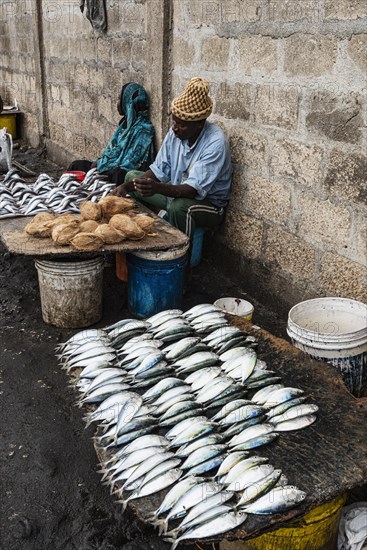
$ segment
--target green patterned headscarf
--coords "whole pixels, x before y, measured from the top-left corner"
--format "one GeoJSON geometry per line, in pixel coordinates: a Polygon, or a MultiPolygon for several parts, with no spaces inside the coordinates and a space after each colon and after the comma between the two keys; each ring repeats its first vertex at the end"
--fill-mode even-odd
{"type": "Polygon", "coordinates": [[[97,163],[97,168],[100,173],[118,167],[127,171],[140,169],[145,165],[153,161],[154,151],[153,141],[154,137],[154,128],[148,117],[149,101],[147,94],[143,87],[135,83],[129,83],[122,88],[120,99],[121,110],[124,116],[117,129],[97,163]]]}

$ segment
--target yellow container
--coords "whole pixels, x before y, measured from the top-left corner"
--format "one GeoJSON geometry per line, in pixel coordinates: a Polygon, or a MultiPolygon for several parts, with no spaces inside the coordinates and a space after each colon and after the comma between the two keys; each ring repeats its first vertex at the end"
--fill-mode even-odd
{"type": "Polygon", "coordinates": [[[342,507],[346,500],[346,495],[342,495],[331,501],[316,508],[302,517],[289,523],[287,527],[276,530],[247,541],[223,542],[220,545],[220,550],[335,550],[337,546],[337,539],[340,516],[342,507]]]}
{"type": "Polygon", "coordinates": [[[3,127],[7,128],[7,132],[12,135],[13,139],[16,139],[16,113],[12,113],[6,114],[7,113],[4,113],[0,114],[0,129],[5,128],[3,127]]]}

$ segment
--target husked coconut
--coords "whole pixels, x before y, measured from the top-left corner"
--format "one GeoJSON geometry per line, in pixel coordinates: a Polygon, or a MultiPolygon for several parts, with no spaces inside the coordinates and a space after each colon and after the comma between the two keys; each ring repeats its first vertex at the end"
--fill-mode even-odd
{"type": "Polygon", "coordinates": [[[100,205],[91,201],[85,201],[81,203],[80,208],[80,213],[83,219],[86,220],[93,220],[97,221],[101,219],[102,215],[102,210],[100,205]]]}
{"type": "Polygon", "coordinates": [[[78,233],[71,241],[72,246],[78,250],[89,251],[98,250],[103,246],[103,242],[100,236],[95,233],[90,233],[85,232],[81,233],[78,233]]]}
{"type": "Polygon", "coordinates": [[[93,231],[102,239],[104,243],[109,244],[116,244],[126,239],[126,235],[109,224],[101,224],[93,231]]]}
{"type": "Polygon", "coordinates": [[[59,245],[64,246],[68,245],[73,238],[79,231],[80,223],[76,220],[68,223],[59,224],[52,228],[52,232],[51,235],[54,242],[59,245]]]}
{"type": "Polygon", "coordinates": [[[123,197],[118,197],[113,195],[109,195],[109,196],[101,198],[98,203],[102,210],[104,216],[109,219],[113,216],[130,210],[134,207],[135,203],[132,199],[130,199],[123,197]]]}
{"type": "Polygon", "coordinates": [[[98,226],[99,225],[97,221],[93,220],[86,220],[80,223],[80,232],[94,232],[98,226]]]}
{"type": "Polygon", "coordinates": [[[55,218],[52,213],[43,212],[36,215],[25,227],[26,233],[35,237],[42,238],[46,238],[51,236],[51,232],[52,224],[55,218]]]}
{"type": "Polygon", "coordinates": [[[70,213],[65,213],[55,218],[52,222],[52,228],[56,227],[57,225],[62,224],[73,222],[77,222],[80,223],[80,218],[70,213]]]}
{"type": "Polygon", "coordinates": [[[154,225],[155,221],[153,218],[147,215],[136,215],[133,220],[142,229],[146,232],[150,230],[153,225],[154,225]]]}
{"type": "Polygon", "coordinates": [[[128,239],[135,240],[140,240],[145,236],[145,232],[136,224],[134,220],[127,215],[121,214],[117,214],[111,218],[109,224],[116,229],[124,233],[128,239]]]}

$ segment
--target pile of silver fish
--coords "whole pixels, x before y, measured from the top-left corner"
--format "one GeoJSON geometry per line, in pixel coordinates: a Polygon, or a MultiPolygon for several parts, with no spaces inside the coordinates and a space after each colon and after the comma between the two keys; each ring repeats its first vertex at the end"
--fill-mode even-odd
{"type": "Polygon", "coordinates": [[[0,183],[0,218],[34,215],[40,212],[51,212],[58,214],[69,212],[79,213],[79,204],[86,200],[97,201],[111,192],[115,185],[106,182],[105,177],[98,174],[97,169],[94,168],[87,172],[83,182],[78,181],[72,173],[64,173],[57,182],[47,174],[41,174],[33,184],[26,183],[15,169],[9,170],[0,183]]]}
{"type": "Polygon", "coordinates": [[[179,310],[166,310],[145,320],[126,319],[103,329],[84,330],[57,347],[57,354],[63,366],[71,375],[71,383],[81,394],[77,404],[89,406],[84,418],[87,426],[95,422],[98,426],[95,438],[103,457],[101,468],[104,483],[110,485],[111,493],[117,494],[124,510],[129,501],[147,496],[172,487],[149,519],[174,549],[183,540],[213,537],[236,528],[244,522],[249,514],[267,515],[284,512],[302,502],[307,495],[289,482],[284,473],[258,453],[259,448],[274,441],[282,432],[305,428],[316,421],[317,405],[305,403],[307,398],[301,389],[285,386],[276,371],[268,369],[266,363],[257,357],[255,338],[228,323],[222,310],[211,304],[200,304],[183,313],[179,310]]]}

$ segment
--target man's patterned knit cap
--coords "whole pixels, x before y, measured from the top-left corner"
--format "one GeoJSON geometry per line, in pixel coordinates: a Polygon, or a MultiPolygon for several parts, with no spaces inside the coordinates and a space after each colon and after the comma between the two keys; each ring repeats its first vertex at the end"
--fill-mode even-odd
{"type": "Polygon", "coordinates": [[[209,95],[209,83],[205,78],[195,77],[190,80],[185,89],[184,92],[173,100],[171,106],[171,113],[179,119],[187,121],[198,121],[207,119],[212,111],[212,101],[209,95]]]}

